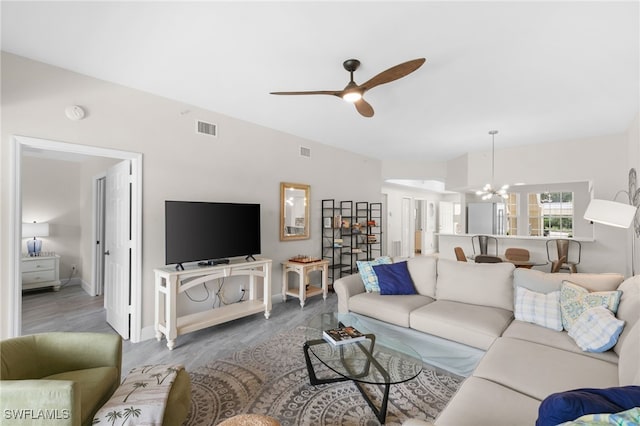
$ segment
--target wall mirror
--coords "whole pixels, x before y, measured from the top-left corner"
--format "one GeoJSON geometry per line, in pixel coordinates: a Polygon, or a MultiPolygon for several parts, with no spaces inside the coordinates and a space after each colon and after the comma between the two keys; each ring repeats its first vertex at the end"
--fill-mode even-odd
{"type": "Polygon", "coordinates": [[[293,183],[281,182],[280,187],[280,241],[307,239],[310,237],[309,220],[310,185],[293,183]]]}

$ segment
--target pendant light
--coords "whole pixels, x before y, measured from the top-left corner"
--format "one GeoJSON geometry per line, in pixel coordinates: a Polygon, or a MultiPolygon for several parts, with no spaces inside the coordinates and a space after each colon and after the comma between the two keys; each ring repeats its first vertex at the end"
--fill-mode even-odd
{"type": "Polygon", "coordinates": [[[499,189],[494,189],[495,153],[495,136],[498,132],[498,130],[491,130],[488,132],[492,137],[492,167],[491,182],[486,184],[482,189],[483,190],[476,191],[476,195],[481,196],[482,200],[488,200],[494,197],[500,197],[504,199],[508,198],[507,190],[510,185],[504,185],[499,189]]]}

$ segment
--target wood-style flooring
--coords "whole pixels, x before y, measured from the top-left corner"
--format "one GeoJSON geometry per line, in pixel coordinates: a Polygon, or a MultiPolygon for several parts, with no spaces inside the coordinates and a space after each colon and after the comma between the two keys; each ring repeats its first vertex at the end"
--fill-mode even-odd
{"type": "MultiPolygon", "coordinates": [[[[178,337],[176,345],[173,351],[168,350],[165,340],[158,342],[154,339],[136,343],[125,341],[123,345],[123,376],[132,368],[139,365],[161,363],[177,363],[185,365],[188,371],[219,358],[225,357],[247,346],[251,346],[268,339],[272,336],[308,322],[312,317],[322,312],[333,312],[337,310],[337,295],[330,293],[325,302],[320,295],[306,300],[304,309],[300,308],[298,299],[289,297],[286,303],[281,303],[280,297],[274,298],[273,309],[269,320],[261,313],[204,329],[178,337]]],[[[70,285],[57,292],[49,290],[23,293],[23,334],[29,334],[56,331],[81,331],[115,333],[106,322],[106,313],[103,307],[103,298],[90,296],[78,285],[70,285]]]]}

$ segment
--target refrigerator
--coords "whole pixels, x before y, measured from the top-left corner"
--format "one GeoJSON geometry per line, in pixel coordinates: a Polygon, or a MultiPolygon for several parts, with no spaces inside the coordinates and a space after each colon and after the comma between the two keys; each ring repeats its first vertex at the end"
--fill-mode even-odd
{"type": "Polygon", "coordinates": [[[469,203],[467,206],[467,234],[506,235],[506,209],[504,203],[469,203]]]}

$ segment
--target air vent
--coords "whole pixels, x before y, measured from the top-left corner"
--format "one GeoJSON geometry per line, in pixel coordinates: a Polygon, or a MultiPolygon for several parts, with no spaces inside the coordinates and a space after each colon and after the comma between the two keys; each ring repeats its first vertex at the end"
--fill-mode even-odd
{"type": "Polygon", "coordinates": [[[217,125],[198,120],[196,123],[197,123],[197,130],[196,128],[197,133],[203,134],[215,137],[217,137],[217,125]]]}
{"type": "Polygon", "coordinates": [[[307,147],[300,146],[300,151],[299,149],[300,156],[308,158],[312,157],[311,156],[311,149],[307,147]]]}

